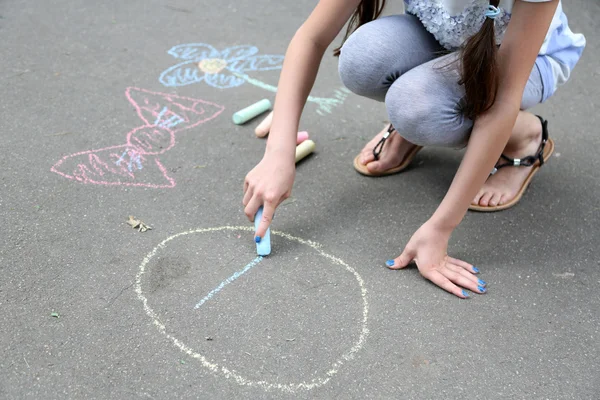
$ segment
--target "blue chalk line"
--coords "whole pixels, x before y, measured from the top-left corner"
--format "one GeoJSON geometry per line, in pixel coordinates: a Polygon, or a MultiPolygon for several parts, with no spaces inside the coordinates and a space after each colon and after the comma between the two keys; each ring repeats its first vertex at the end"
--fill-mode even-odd
{"type": "Polygon", "coordinates": [[[214,289],[207,294],[199,303],[195,305],[194,309],[197,309],[210,299],[227,285],[231,283],[248,271],[259,263],[264,258],[261,256],[259,256],[245,266],[241,271],[236,272],[231,276],[222,282],[214,289]]]}

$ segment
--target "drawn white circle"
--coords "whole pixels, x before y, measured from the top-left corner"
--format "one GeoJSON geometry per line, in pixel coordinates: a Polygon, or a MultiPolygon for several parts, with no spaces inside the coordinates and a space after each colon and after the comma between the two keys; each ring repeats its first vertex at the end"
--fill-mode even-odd
{"type": "Polygon", "coordinates": [[[245,226],[222,226],[224,227],[204,228],[196,229],[179,233],[165,239],[146,255],[139,267],[134,286],[138,299],[142,301],[145,312],[151,319],[153,323],[161,333],[183,352],[200,361],[203,366],[212,372],[235,380],[239,385],[260,387],[266,390],[277,389],[291,394],[298,390],[310,390],[324,385],[338,372],[338,368],[343,364],[352,360],[357,352],[362,348],[369,333],[367,324],[369,308],[366,289],[362,278],[357,271],[342,260],[321,250],[321,245],[315,242],[303,239],[278,231],[272,231],[270,233],[311,247],[320,255],[328,259],[335,264],[342,266],[354,276],[360,288],[363,307],[362,313],[361,332],[351,348],[332,364],[323,377],[315,378],[308,382],[292,383],[285,384],[251,380],[244,377],[226,367],[210,361],[205,357],[186,345],[174,336],[167,332],[166,326],[161,322],[153,309],[149,306],[148,301],[144,294],[142,284],[142,277],[146,270],[146,266],[159,250],[165,247],[168,242],[181,236],[197,233],[204,233],[228,230],[233,231],[253,231],[253,228],[245,226]]]}

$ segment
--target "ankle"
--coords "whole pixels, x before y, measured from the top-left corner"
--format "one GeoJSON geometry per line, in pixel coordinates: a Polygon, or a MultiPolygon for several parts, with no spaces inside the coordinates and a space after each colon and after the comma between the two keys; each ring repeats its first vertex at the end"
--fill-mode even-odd
{"type": "Polygon", "coordinates": [[[542,125],[540,119],[536,116],[532,114],[522,112],[519,116],[514,128],[513,133],[505,149],[506,151],[511,152],[523,150],[541,142],[542,132],[542,125]]]}

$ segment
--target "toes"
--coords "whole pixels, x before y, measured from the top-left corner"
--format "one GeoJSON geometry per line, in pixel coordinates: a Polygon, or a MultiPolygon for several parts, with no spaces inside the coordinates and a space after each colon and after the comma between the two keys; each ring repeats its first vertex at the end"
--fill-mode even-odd
{"type": "Polygon", "coordinates": [[[484,193],[483,191],[480,191],[475,197],[473,201],[472,200],[472,204],[476,204],[475,205],[479,204],[479,202],[484,193]]]}
{"type": "Polygon", "coordinates": [[[373,161],[374,161],[375,158],[373,154],[372,149],[370,150],[365,149],[361,152],[360,163],[364,165],[366,165],[365,166],[373,161]]]}
{"type": "Polygon", "coordinates": [[[480,205],[485,207],[489,205],[489,202],[492,196],[492,193],[488,192],[485,192],[480,199],[479,203],[480,205]]]}
{"type": "Polygon", "coordinates": [[[366,164],[366,166],[369,171],[369,172],[374,173],[383,171],[385,169],[382,164],[381,161],[373,161],[366,164]]]}
{"type": "Polygon", "coordinates": [[[499,203],[501,195],[500,193],[493,193],[489,201],[489,205],[493,207],[497,206],[499,203]]]}
{"type": "Polygon", "coordinates": [[[502,193],[498,202],[498,205],[502,205],[508,202],[508,195],[504,193],[503,195],[502,193]]]}

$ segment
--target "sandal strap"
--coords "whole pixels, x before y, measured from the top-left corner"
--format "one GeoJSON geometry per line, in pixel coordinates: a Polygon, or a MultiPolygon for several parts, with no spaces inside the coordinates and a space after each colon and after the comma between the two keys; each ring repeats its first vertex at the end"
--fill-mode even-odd
{"type": "Polygon", "coordinates": [[[544,163],[544,149],[549,137],[548,132],[548,121],[544,119],[540,116],[536,115],[540,120],[542,127],[542,140],[537,153],[520,159],[516,158],[514,159],[507,156],[502,153],[500,157],[506,162],[497,166],[492,170],[491,175],[495,174],[499,169],[510,166],[521,166],[530,167],[534,165],[538,160],[541,167],[544,163]]]}
{"type": "Polygon", "coordinates": [[[391,123],[390,124],[387,131],[382,137],[375,147],[373,149],[374,160],[379,160],[379,155],[380,155],[386,140],[395,132],[395,129],[391,123]]]}

